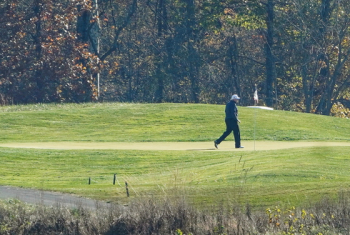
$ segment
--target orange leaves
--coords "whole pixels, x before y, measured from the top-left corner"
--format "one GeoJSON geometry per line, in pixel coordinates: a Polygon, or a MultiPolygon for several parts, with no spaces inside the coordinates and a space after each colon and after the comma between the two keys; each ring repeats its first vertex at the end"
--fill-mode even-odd
{"type": "Polygon", "coordinates": [[[49,35],[47,38],[47,41],[52,42],[54,41],[49,35]]]}
{"type": "Polygon", "coordinates": [[[17,34],[16,34],[19,39],[25,38],[24,37],[28,34],[25,32],[19,31],[21,32],[17,32],[17,34]]]}
{"type": "MultiPolygon", "coordinates": [[[[21,93],[28,97],[31,102],[35,102],[39,100],[37,97],[45,97],[46,101],[52,102],[64,100],[71,100],[78,101],[87,100],[86,97],[92,94],[93,85],[91,81],[91,74],[99,70],[98,59],[89,51],[90,47],[88,43],[80,44],[77,41],[75,26],[78,14],[76,3],[82,3],[85,9],[91,8],[91,1],[85,1],[81,0],[73,1],[68,1],[64,4],[59,1],[52,1],[42,0],[26,2],[23,0],[20,5],[13,3],[11,8],[4,9],[4,14],[0,15],[0,29],[2,28],[4,33],[0,34],[0,56],[5,59],[0,62],[0,77],[4,76],[18,87],[21,82],[21,93]],[[48,79],[53,82],[45,84],[42,88],[36,87],[35,81],[30,83],[32,87],[26,87],[25,84],[29,84],[28,81],[34,81],[48,79]],[[77,97],[71,98],[78,94],[85,94],[81,98],[77,97]]],[[[11,97],[16,103],[21,102],[22,97],[11,97]]],[[[9,90],[9,95],[15,91],[9,90]]]]}
{"type": "Polygon", "coordinates": [[[115,62],[111,64],[110,69],[108,72],[110,75],[117,72],[119,69],[119,63],[117,62],[115,62]]]}
{"type": "Polygon", "coordinates": [[[234,9],[226,8],[224,10],[224,14],[227,15],[234,15],[235,14],[233,10],[234,9]]]}

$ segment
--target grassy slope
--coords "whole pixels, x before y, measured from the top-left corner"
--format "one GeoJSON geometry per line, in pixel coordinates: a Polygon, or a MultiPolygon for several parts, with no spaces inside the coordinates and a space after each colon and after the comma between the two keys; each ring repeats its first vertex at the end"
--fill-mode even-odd
{"type": "Polygon", "coordinates": [[[0,184],[62,191],[106,200],[127,202],[124,185],[125,180],[129,183],[131,196],[140,195],[161,195],[172,194],[174,189],[189,196],[197,203],[212,203],[218,200],[227,200],[243,202],[249,202],[254,205],[267,206],[290,202],[294,205],[298,205],[308,199],[313,199],[325,194],[333,195],[342,189],[348,189],[350,177],[348,173],[349,160],[348,155],[350,148],[346,147],[333,148],[323,147],[321,148],[312,148],[296,149],[288,151],[263,151],[234,153],[187,151],[174,152],[170,151],[89,151],[37,150],[13,149],[1,149],[0,154],[2,161],[0,169],[0,184]],[[113,174],[117,174],[117,183],[113,186],[113,174]],[[91,177],[91,185],[88,185],[88,177],[91,177]]]}
{"type": "MultiPolygon", "coordinates": [[[[185,193],[198,204],[227,200],[252,203],[253,205],[270,206],[280,202],[296,205],[324,194],[334,195],[338,190],[348,188],[349,176],[347,167],[349,164],[348,155],[350,147],[324,148],[308,148],[277,151],[232,152],[162,151],[86,151],[34,150],[0,148],[0,184],[64,191],[95,198],[126,202],[124,181],[129,181],[131,196],[149,194],[163,195],[174,191],[185,193]],[[111,185],[114,173],[117,173],[117,185],[111,185]],[[92,185],[87,185],[88,177],[92,177],[92,185]]],[[[193,141],[212,140],[223,132],[223,106],[211,105],[173,104],[112,104],[52,105],[1,107],[0,112],[0,123],[3,134],[1,138],[2,142],[27,141],[193,141]]],[[[240,107],[240,116],[243,139],[253,139],[254,120],[256,120],[256,138],[275,140],[350,140],[349,120],[315,115],[287,112],[258,110],[240,107]]]]}
{"type": "MultiPolygon", "coordinates": [[[[0,138],[0,142],[55,141],[206,141],[216,139],[224,130],[224,105],[166,104],[139,104],[105,103],[103,104],[93,104],[41,105],[0,107],[0,127],[2,134],[0,138]]],[[[350,140],[350,120],[311,114],[306,114],[282,111],[274,111],[262,110],[240,107],[241,133],[243,140],[250,140],[254,139],[254,125],[256,130],[255,137],[258,140],[350,140]]]]}

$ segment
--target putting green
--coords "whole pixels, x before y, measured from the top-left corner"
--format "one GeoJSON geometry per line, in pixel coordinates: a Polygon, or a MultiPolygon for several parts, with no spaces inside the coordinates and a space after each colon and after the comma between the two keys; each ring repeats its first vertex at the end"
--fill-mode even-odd
{"type": "Polygon", "coordinates": [[[168,151],[166,150],[175,151],[215,151],[243,151],[266,150],[270,150],[294,148],[307,147],[328,146],[332,147],[339,146],[350,146],[350,142],[313,142],[291,141],[242,141],[243,149],[234,149],[234,141],[224,141],[219,145],[219,149],[215,149],[213,142],[39,142],[17,143],[1,143],[0,147],[19,148],[51,149],[59,149],[63,150],[78,149],[98,149],[121,150],[148,150],[155,151],[159,150],[168,151]]]}

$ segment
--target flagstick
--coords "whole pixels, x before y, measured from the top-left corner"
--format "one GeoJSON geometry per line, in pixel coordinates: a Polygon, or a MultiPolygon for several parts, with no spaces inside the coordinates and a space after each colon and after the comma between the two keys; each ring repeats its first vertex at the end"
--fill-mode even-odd
{"type": "Polygon", "coordinates": [[[255,141],[256,137],[255,139],[256,124],[256,116],[257,108],[255,108],[254,115],[254,152],[255,150],[255,141]]]}
{"type": "MultiPolygon", "coordinates": [[[[254,115],[254,152],[255,150],[255,143],[256,135],[255,137],[256,131],[256,115],[257,111],[256,109],[258,108],[255,108],[254,115]]],[[[254,101],[254,105],[256,106],[258,102],[257,86],[255,83],[254,101]]]]}

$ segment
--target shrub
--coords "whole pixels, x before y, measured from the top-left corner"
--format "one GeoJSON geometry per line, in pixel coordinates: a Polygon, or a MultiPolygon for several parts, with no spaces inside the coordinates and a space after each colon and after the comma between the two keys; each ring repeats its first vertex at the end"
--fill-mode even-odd
{"type": "Polygon", "coordinates": [[[16,200],[11,200],[0,202],[0,235],[14,234],[39,235],[56,234],[93,235],[97,234],[110,235],[114,234],[137,235],[170,234],[177,235],[206,234],[210,235],[249,234],[348,234],[350,230],[350,214],[349,193],[339,193],[338,201],[325,198],[305,209],[292,206],[284,209],[277,206],[273,208],[268,208],[264,211],[253,211],[248,204],[244,207],[236,205],[227,205],[221,204],[209,209],[200,210],[188,204],[184,197],[150,198],[137,199],[127,206],[111,205],[107,207],[96,206],[95,210],[88,209],[78,206],[74,208],[63,207],[58,204],[52,207],[47,207],[40,205],[29,205],[16,200]]]}

